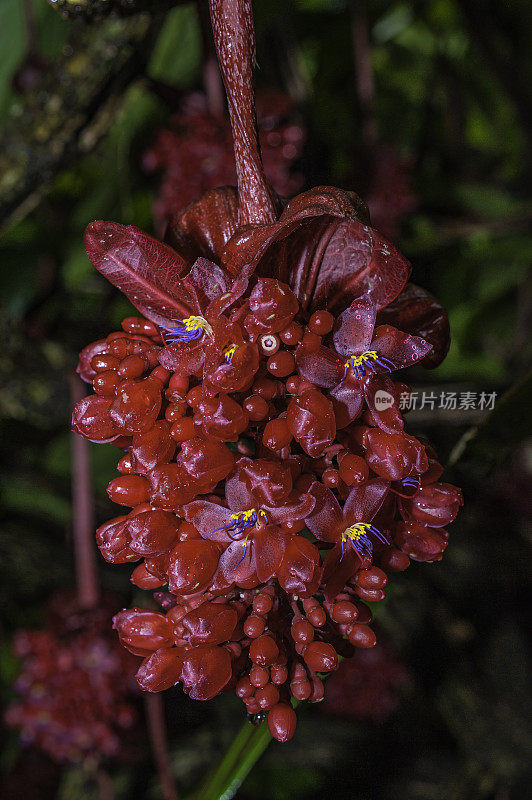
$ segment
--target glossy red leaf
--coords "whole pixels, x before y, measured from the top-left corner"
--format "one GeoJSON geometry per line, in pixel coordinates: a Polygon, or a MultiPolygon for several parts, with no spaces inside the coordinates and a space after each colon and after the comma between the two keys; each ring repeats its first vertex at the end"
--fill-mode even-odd
{"type": "Polygon", "coordinates": [[[135,307],[156,324],[163,326],[170,326],[173,320],[184,318],[198,312],[198,299],[193,287],[182,278],[187,266],[185,261],[171,248],[151,237],[135,226],[124,226],[114,222],[96,221],[89,224],[85,232],[85,247],[88,255],[95,268],[126,295],[135,307]]]}

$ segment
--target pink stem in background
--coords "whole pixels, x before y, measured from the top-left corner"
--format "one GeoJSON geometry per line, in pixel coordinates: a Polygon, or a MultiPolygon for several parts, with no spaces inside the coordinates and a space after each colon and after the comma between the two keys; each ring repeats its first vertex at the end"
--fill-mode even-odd
{"type": "Polygon", "coordinates": [[[256,225],[272,223],[277,217],[273,193],[266,179],[262,163],[258,138],[253,86],[253,69],[255,61],[255,41],[251,0],[210,0],[211,19],[220,69],[227,94],[234,144],[237,171],[239,202],[239,225],[256,225]]]}
{"type": "Polygon", "coordinates": [[[34,12],[32,0],[22,0],[22,5],[27,41],[27,54],[31,55],[36,54],[38,50],[37,43],[37,27],[34,12]]]}
{"type": "Polygon", "coordinates": [[[353,52],[355,67],[355,75],[358,103],[361,116],[361,123],[362,139],[367,150],[371,152],[376,144],[378,132],[375,114],[375,92],[374,77],[371,56],[371,45],[369,33],[367,14],[367,0],[352,0],[351,5],[353,52]]]}
{"type": "Polygon", "coordinates": [[[162,694],[146,692],[144,697],[149,736],[153,755],[156,763],[161,790],[164,800],[178,800],[178,794],[171,768],[167,742],[162,694]]]}
{"type": "Polygon", "coordinates": [[[207,103],[207,107],[210,114],[221,119],[225,114],[225,99],[223,85],[217,60],[207,4],[202,0],[196,5],[201,35],[203,54],[203,81],[207,103]]]}
{"type": "MultiPolygon", "coordinates": [[[[72,525],[75,560],[76,579],[79,605],[85,608],[95,607],[99,599],[99,591],[94,538],[94,503],[90,459],[90,443],[76,432],[71,432],[72,472],[72,525]]],[[[86,392],[83,382],[74,374],[69,377],[72,407],[84,397],[86,392]]]]}

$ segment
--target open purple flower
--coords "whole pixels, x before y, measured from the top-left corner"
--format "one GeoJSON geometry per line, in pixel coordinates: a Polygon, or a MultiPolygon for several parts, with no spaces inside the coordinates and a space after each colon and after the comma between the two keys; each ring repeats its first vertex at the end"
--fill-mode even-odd
{"type": "Polygon", "coordinates": [[[330,389],[329,393],[334,404],[338,427],[344,427],[362,412],[364,398],[378,426],[389,432],[394,432],[403,428],[403,421],[398,411],[397,403],[390,401],[388,405],[379,402],[379,392],[383,392],[395,398],[394,383],[386,376],[393,371],[407,367],[422,359],[433,347],[424,340],[402,332],[390,325],[375,326],[377,307],[373,299],[367,294],[354,301],[347,310],[340,314],[332,336],[335,350],[322,346],[313,351],[302,345],[297,350],[296,363],[301,376],[318,386],[330,389]]]}
{"type": "Polygon", "coordinates": [[[388,539],[372,522],[381,508],[389,491],[389,482],[377,477],[350,491],[342,509],[332,491],[317,480],[310,486],[309,493],[315,500],[314,511],[304,520],[307,526],[317,539],[334,545],[326,557],[324,564],[324,579],[327,595],[335,596],[360,567],[362,562],[371,563],[375,540],[388,545],[388,539]]]}
{"type": "MultiPolygon", "coordinates": [[[[290,490],[290,485],[284,496],[279,496],[279,504],[274,504],[273,499],[265,502],[264,486],[259,483],[251,489],[242,467],[234,476],[226,481],[226,499],[228,507],[204,500],[196,500],[184,506],[185,518],[193,524],[203,538],[228,545],[221,559],[229,560],[235,569],[249,556],[249,563],[261,581],[266,581],[274,574],[284,555],[286,538],[291,536],[280,529],[280,525],[304,519],[313,509],[315,500],[311,495],[290,490]]],[[[244,465],[250,459],[242,459],[244,465]]]]}

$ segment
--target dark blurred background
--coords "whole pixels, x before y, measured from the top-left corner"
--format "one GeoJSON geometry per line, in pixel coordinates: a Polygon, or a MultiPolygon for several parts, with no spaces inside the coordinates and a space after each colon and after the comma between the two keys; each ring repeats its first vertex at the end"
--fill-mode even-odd
{"type": "MultiPolygon", "coordinates": [[[[441,564],[416,564],[390,581],[387,600],[374,609],[382,643],[331,678],[327,701],[300,709],[297,735],[288,745],[272,744],[238,792],[240,800],[344,798],[352,800],[520,800],[530,795],[532,745],[529,631],[532,451],[531,319],[532,113],[531,4],[523,0],[372,0],[255,0],[258,58],[259,116],[267,170],[280,193],[325,183],[355,190],[369,202],[374,225],[392,239],[413,263],[413,280],[433,292],[449,309],[453,342],[447,360],[433,372],[413,371],[409,380],[421,399],[409,418],[410,431],[433,441],[447,467],[445,479],[463,486],[466,501],[441,564]]],[[[72,538],[70,410],[76,356],[84,345],[117,329],[130,306],[91,266],[83,249],[83,228],[94,218],[110,219],[160,233],[165,220],[209,186],[232,181],[233,168],[227,127],[222,118],[204,11],[192,3],[103,0],[0,0],[0,259],[2,274],[0,329],[0,482],[1,494],[0,597],[3,611],[0,680],[3,703],[10,704],[21,665],[11,646],[17,631],[54,625],[48,604],[74,585],[72,538]]],[[[85,763],[51,758],[34,744],[21,742],[16,728],[2,727],[1,796],[26,800],[161,797],[142,721],[142,701],[131,697],[140,721],[115,755],[102,761],[97,773],[85,763]]],[[[242,722],[242,705],[230,694],[201,705],[174,691],[165,698],[172,767],[180,788],[190,790],[229,746],[242,722]]],[[[104,489],[115,473],[116,449],[91,444],[97,524],[117,514],[104,489]]],[[[98,571],[113,608],[145,604],[145,596],[129,583],[129,567],[109,566],[98,556],[98,571]]]]}

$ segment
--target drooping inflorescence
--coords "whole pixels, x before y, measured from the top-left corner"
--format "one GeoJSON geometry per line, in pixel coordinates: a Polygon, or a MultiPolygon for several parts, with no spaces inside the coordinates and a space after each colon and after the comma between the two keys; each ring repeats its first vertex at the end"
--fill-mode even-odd
{"type": "Polygon", "coordinates": [[[136,586],[154,593],[161,610],[134,608],[117,613],[113,623],[124,646],[143,660],[136,675],[143,690],[162,691],[180,682],[192,699],[208,700],[222,691],[234,690],[251,716],[267,711],[271,734],[282,742],[292,737],[297,719],[290,700],[318,702],[324,695],[324,677],[336,669],[340,658],[376,644],[368,603],[384,599],[388,573],[406,570],[410,560],[439,561],[447,545],[446,526],[453,521],[462,502],[460,490],[439,480],[443,471],[430,444],[406,433],[398,399],[410,390],[390,377],[394,371],[431,358],[434,342],[444,351],[427,312],[433,302],[407,286],[403,296],[423,306],[425,328],[432,342],[412,332],[404,333],[392,323],[406,319],[401,292],[408,273],[397,279],[399,254],[366,225],[342,219],[361,243],[372,241],[372,250],[357,293],[347,279],[344,303],[328,277],[335,315],[329,311],[314,273],[314,308],[309,307],[307,285],[276,264],[293,285],[249,264],[249,234],[224,250],[233,273],[206,260],[204,248],[185,277],[182,263],[171,276],[171,250],[134,229],[108,223],[92,223],[86,238],[88,252],[96,266],[106,275],[110,247],[126,261],[135,246],[141,255],[130,258],[152,279],[152,289],[139,298],[130,287],[127,294],[151,319],[131,316],[122,322],[122,329],[87,347],[80,355],[79,372],[96,392],[76,405],[72,420],[77,431],[93,441],[111,442],[122,451],[117,476],[108,486],[108,494],[125,512],[97,529],[97,543],[109,563],[135,563],[131,579],[136,586]],[[186,298],[188,311],[169,315],[168,308],[186,298]],[[242,269],[235,266],[235,254],[244,252],[242,269]]]}

